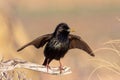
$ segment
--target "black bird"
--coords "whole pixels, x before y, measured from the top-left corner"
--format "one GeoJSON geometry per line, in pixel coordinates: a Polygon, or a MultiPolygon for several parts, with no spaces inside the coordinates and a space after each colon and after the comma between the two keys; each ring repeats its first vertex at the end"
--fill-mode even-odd
{"type": "Polygon", "coordinates": [[[62,23],[58,24],[54,32],[50,34],[47,34],[39,37],[29,43],[25,45],[16,51],[20,51],[26,47],[30,45],[32,45],[36,47],[37,48],[43,47],[46,44],[44,51],[45,61],[44,59],[43,65],[47,67],[48,70],[49,66],[49,63],[54,59],[59,61],[60,65],[60,73],[62,70],[62,65],[60,61],[60,59],[64,57],[68,50],[76,48],[84,50],[86,52],[92,56],[95,56],[92,51],[91,49],[86,42],[81,39],[81,37],[78,37],[80,36],[70,34],[70,30],[69,26],[65,23],[62,23]]]}

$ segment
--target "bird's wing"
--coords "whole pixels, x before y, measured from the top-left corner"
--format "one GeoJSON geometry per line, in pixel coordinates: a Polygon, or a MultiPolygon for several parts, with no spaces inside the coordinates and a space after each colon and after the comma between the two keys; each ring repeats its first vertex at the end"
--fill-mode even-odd
{"type": "Polygon", "coordinates": [[[92,56],[95,56],[92,51],[91,49],[85,41],[84,41],[78,36],[70,34],[69,37],[70,42],[69,46],[69,50],[70,49],[76,48],[84,50],[86,52],[92,56]]]}
{"type": "Polygon", "coordinates": [[[30,42],[19,49],[16,51],[20,51],[26,47],[30,45],[32,45],[36,47],[37,48],[43,47],[45,43],[49,41],[51,39],[52,35],[53,34],[47,34],[42,36],[41,36],[30,42]]]}

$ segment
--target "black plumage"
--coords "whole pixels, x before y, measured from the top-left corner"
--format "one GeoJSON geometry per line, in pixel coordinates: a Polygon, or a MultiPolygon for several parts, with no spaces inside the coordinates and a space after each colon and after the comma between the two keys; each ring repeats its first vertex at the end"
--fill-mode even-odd
{"type": "Polygon", "coordinates": [[[78,37],[80,36],[70,34],[70,30],[69,26],[65,23],[61,23],[58,25],[57,26],[54,32],[50,34],[48,34],[41,36],[29,43],[25,45],[16,51],[20,51],[26,47],[30,45],[34,45],[37,48],[43,47],[46,44],[44,51],[45,61],[44,59],[43,65],[47,66],[47,68],[49,64],[53,59],[58,60],[59,60],[60,64],[60,70],[62,69],[62,65],[60,61],[61,58],[64,57],[68,50],[71,49],[76,48],[84,50],[86,52],[92,56],[94,56],[94,55],[91,49],[86,42],[81,39],[81,37],[78,37]]]}

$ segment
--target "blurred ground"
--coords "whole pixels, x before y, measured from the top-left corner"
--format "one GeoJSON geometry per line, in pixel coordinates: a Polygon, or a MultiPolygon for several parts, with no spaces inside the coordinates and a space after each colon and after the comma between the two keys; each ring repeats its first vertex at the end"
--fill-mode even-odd
{"type": "MultiPolygon", "coordinates": [[[[5,60],[13,58],[20,58],[33,62],[37,63],[42,64],[44,58],[43,55],[43,48],[38,50],[33,47],[26,48],[24,51],[20,52],[22,54],[18,54],[16,51],[19,47],[39,36],[43,34],[49,33],[53,32],[54,29],[58,23],[62,22],[66,22],[70,27],[74,28],[76,32],[72,34],[80,35],[91,47],[94,50],[98,48],[102,47],[102,44],[107,41],[113,39],[119,39],[120,35],[120,18],[120,1],[118,0],[79,0],[81,1],[75,0],[67,0],[63,1],[59,0],[50,0],[46,1],[40,0],[1,0],[0,3],[0,54],[2,58],[3,56],[5,60]]],[[[59,80],[87,80],[90,73],[96,66],[95,65],[92,61],[88,61],[93,57],[90,57],[89,55],[82,51],[76,49],[74,50],[70,50],[69,52],[62,61],[64,64],[71,67],[73,72],[72,74],[64,76],[54,76],[46,74],[33,71],[25,70],[26,74],[31,78],[35,80],[56,80],[56,78],[59,80]]],[[[105,80],[119,80],[120,78],[119,76],[109,71],[104,72],[104,75],[105,74],[102,79],[105,80]],[[115,76],[117,78],[111,78],[110,79],[111,75],[115,76]]],[[[118,60],[120,59],[115,57],[111,58],[110,56],[113,54],[106,54],[106,57],[110,58],[110,60],[114,60],[114,58],[118,60]]],[[[97,57],[103,57],[105,53],[101,51],[102,56],[96,54],[97,57]]],[[[57,65],[59,64],[55,61],[50,65],[57,65]]],[[[94,78],[94,80],[99,80],[98,78],[94,78]]]]}

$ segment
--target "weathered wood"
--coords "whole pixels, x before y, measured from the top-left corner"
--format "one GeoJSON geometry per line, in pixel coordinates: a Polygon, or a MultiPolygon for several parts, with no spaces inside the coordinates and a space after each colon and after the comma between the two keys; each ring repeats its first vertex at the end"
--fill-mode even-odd
{"type": "Polygon", "coordinates": [[[12,59],[10,60],[4,61],[0,63],[0,72],[4,72],[8,71],[13,70],[16,68],[24,68],[28,69],[42,72],[54,75],[60,75],[58,74],[63,75],[72,73],[70,69],[70,67],[68,67],[64,66],[61,74],[60,71],[59,67],[51,67],[50,70],[49,68],[47,72],[47,68],[45,66],[37,64],[23,60],[19,59],[12,59]]]}

